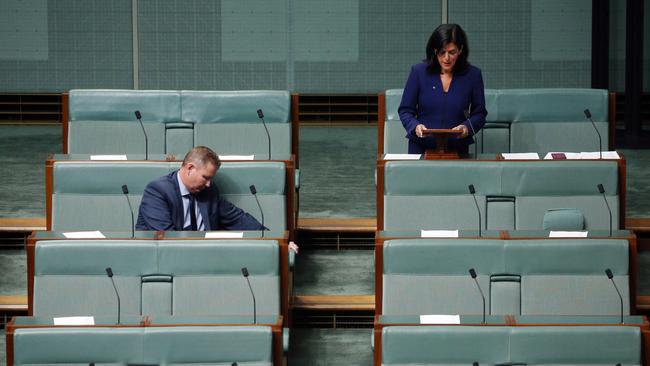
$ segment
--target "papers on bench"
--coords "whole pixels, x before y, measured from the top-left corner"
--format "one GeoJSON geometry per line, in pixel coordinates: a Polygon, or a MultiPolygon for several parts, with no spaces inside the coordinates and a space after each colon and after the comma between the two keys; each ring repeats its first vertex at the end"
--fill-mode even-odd
{"type": "Polygon", "coordinates": [[[102,231],[80,231],[76,232],[63,232],[62,235],[69,239],[100,239],[107,238],[100,232],[102,231]]]}
{"type": "MultiPolygon", "coordinates": [[[[597,152],[582,152],[578,153],[566,152],[548,152],[544,158],[546,160],[550,160],[554,159],[554,155],[564,155],[564,158],[555,158],[555,160],[561,160],[565,159],[569,160],[586,159],[593,159],[597,160],[600,159],[600,152],[596,151],[597,152]]],[[[602,151],[602,159],[612,159],[616,160],[620,159],[619,154],[615,151],[602,151]]]]}
{"type": "Polygon", "coordinates": [[[460,324],[460,315],[420,315],[420,324],[460,324]]]}
{"type": "Polygon", "coordinates": [[[390,154],[385,154],[384,159],[385,160],[418,160],[421,158],[421,154],[392,154],[388,153],[390,154]]]}
{"type": "Polygon", "coordinates": [[[539,160],[540,158],[538,153],[501,153],[501,156],[506,160],[539,160]]]}
{"type": "Polygon", "coordinates": [[[588,231],[550,231],[549,236],[551,238],[558,238],[577,237],[587,237],[588,235],[588,231]]]}
{"type": "Polygon", "coordinates": [[[424,238],[458,238],[459,234],[458,230],[421,230],[421,237],[424,238]]]}
{"type": "Polygon", "coordinates": [[[84,325],[95,325],[94,318],[93,316],[75,316],[71,317],[57,317],[53,318],[54,325],[71,325],[75,326],[84,325]]]}
{"type": "Polygon", "coordinates": [[[125,155],[90,155],[90,160],[127,160],[127,156],[125,155]]]}
{"type": "Polygon", "coordinates": [[[230,238],[243,238],[243,232],[225,231],[214,231],[210,232],[206,232],[205,237],[206,238],[213,238],[217,239],[230,238]]]}
{"type": "Polygon", "coordinates": [[[254,155],[219,155],[219,159],[224,161],[233,160],[254,160],[254,155]]]}

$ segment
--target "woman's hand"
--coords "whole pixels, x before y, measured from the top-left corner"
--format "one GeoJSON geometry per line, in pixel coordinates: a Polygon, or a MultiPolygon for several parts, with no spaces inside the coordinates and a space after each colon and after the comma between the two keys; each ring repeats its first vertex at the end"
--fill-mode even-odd
{"type": "Polygon", "coordinates": [[[464,138],[468,136],[468,127],[463,124],[461,124],[453,128],[452,129],[452,130],[457,131],[462,131],[462,133],[456,137],[459,138],[464,138]]]}
{"type": "Polygon", "coordinates": [[[423,136],[423,132],[426,128],[426,126],[422,124],[418,124],[415,129],[415,135],[420,138],[424,137],[423,136]]]}

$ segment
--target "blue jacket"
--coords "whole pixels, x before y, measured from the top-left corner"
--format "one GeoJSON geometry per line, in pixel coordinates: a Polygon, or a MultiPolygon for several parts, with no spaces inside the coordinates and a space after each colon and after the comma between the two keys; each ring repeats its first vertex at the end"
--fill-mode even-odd
{"type": "Polygon", "coordinates": [[[407,133],[406,136],[409,140],[409,153],[422,153],[427,148],[435,148],[435,137],[419,138],[415,135],[415,127],[419,124],[423,124],[428,128],[452,128],[462,123],[467,126],[469,133],[468,137],[460,140],[449,139],[449,146],[463,152],[467,152],[467,146],[472,143],[472,126],[476,133],[484,126],[487,113],[485,106],[484,85],[480,69],[470,65],[469,69],[463,74],[455,73],[447,93],[444,93],[440,76],[427,71],[427,63],[413,65],[406,84],[398,111],[402,123],[407,133]],[[471,106],[470,117],[472,125],[471,127],[464,115],[464,111],[471,106]]]}
{"type": "MultiPolygon", "coordinates": [[[[178,170],[150,182],[145,189],[140,206],[136,230],[156,230],[165,231],[170,230],[183,231],[184,214],[183,203],[177,178],[178,170]]],[[[205,230],[260,230],[265,229],[255,218],[221,197],[216,186],[212,183],[210,187],[204,189],[196,195],[196,201],[205,225],[205,230]]]]}

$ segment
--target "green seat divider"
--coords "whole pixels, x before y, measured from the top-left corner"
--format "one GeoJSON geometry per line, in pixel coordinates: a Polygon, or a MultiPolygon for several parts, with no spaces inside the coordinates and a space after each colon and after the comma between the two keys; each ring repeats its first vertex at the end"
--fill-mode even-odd
{"type": "Polygon", "coordinates": [[[475,361],[487,365],[494,365],[507,361],[509,353],[509,337],[510,329],[506,327],[476,327],[464,326],[460,327],[440,326],[390,326],[382,328],[382,365],[470,365],[475,361]]]}
{"type": "Polygon", "coordinates": [[[490,292],[488,296],[490,300],[490,315],[516,315],[520,313],[521,296],[520,281],[520,276],[516,275],[499,275],[498,274],[490,276],[490,292]]]}
{"type": "Polygon", "coordinates": [[[173,277],[168,275],[149,275],[141,277],[142,314],[150,316],[158,316],[163,315],[172,316],[172,287],[173,277]]]}
{"type": "Polygon", "coordinates": [[[165,146],[164,151],[166,154],[175,155],[178,160],[182,160],[186,153],[195,146],[194,139],[194,123],[180,122],[178,123],[167,123],[164,125],[165,133],[165,146]]]}
{"type": "Polygon", "coordinates": [[[252,327],[240,326],[229,326],[209,327],[194,326],[190,327],[170,327],[162,328],[152,327],[142,328],[144,333],[143,352],[143,363],[164,365],[217,364],[229,365],[234,362],[243,365],[272,365],[273,360],[272,351],[273,342],[271,328],[259,326],[252,327]]]}
{"type": "MultiPolygon", "coordinates": [[[[478,152],[487,154],[494,153],[494,154],[506,152],[510,152],[510,143],[511,139],[510,126],[510,122],[486,122],[483,128],[477,134],[478,152]]],[[[470,150],[473,154],[473,147],[470,147],[470,150]]]]}
{"type": "Polygon", "coordinates": [[[483,229],[492,230],[515,230],[515,197],[493,196],[488,196],[486,199],[487,210],[482,223],[483,229]]]}
{"type": "Polygon", "coordinates": [[[579,231],[584,229],[584,217],[580,211],[576,209],[548,209],[544,215],[543,220],[543,230],[572,231],[579,231]]]}
{"type": "Polygon", "coordinates": [[[173,243],[159,242],[159,272],[173,276],[172,311],[173,315],[250,315],[252,322],[253,310],[252,298],[246,280],[241,273],[241,267],[247,267],[250,274],[249,278],[257,300],[257,314],[280,314],[279,243],[274,240],[239,240],[235,241],[221,240],[212,244],[205,241],[186,240],[173,243]]]}
{"type": "Polygon", "coordinates": [[[87,365],[92,362],[97,365],[116,364],[124,365],[143,363],[142,352],[143,336],[140,328],[28,328],[16,329],[14,336],[14,366],[41,365],[59,365],[72,364],[87,365]]]}
{"type": "Polygon", "coordinates": [[[384,150],[382,153],[404,154],[408,153],[408,141],[406,137],[406,132],[399,118],[397,121],[391,120],[386,120],[384,123],[384,150]]]}

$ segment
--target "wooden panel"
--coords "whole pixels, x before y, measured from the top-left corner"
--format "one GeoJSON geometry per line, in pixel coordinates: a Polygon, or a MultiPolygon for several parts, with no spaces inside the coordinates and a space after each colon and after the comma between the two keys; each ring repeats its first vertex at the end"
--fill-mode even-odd
{"type": "Polygon", "coordinates": [[[352,311],[365,310],[373,311],[375,307],[375,295],[301,295],[292,297],[292,309],[309,310],[321,310],[325,311],[338,310],[348,310],[352,311]]]}

